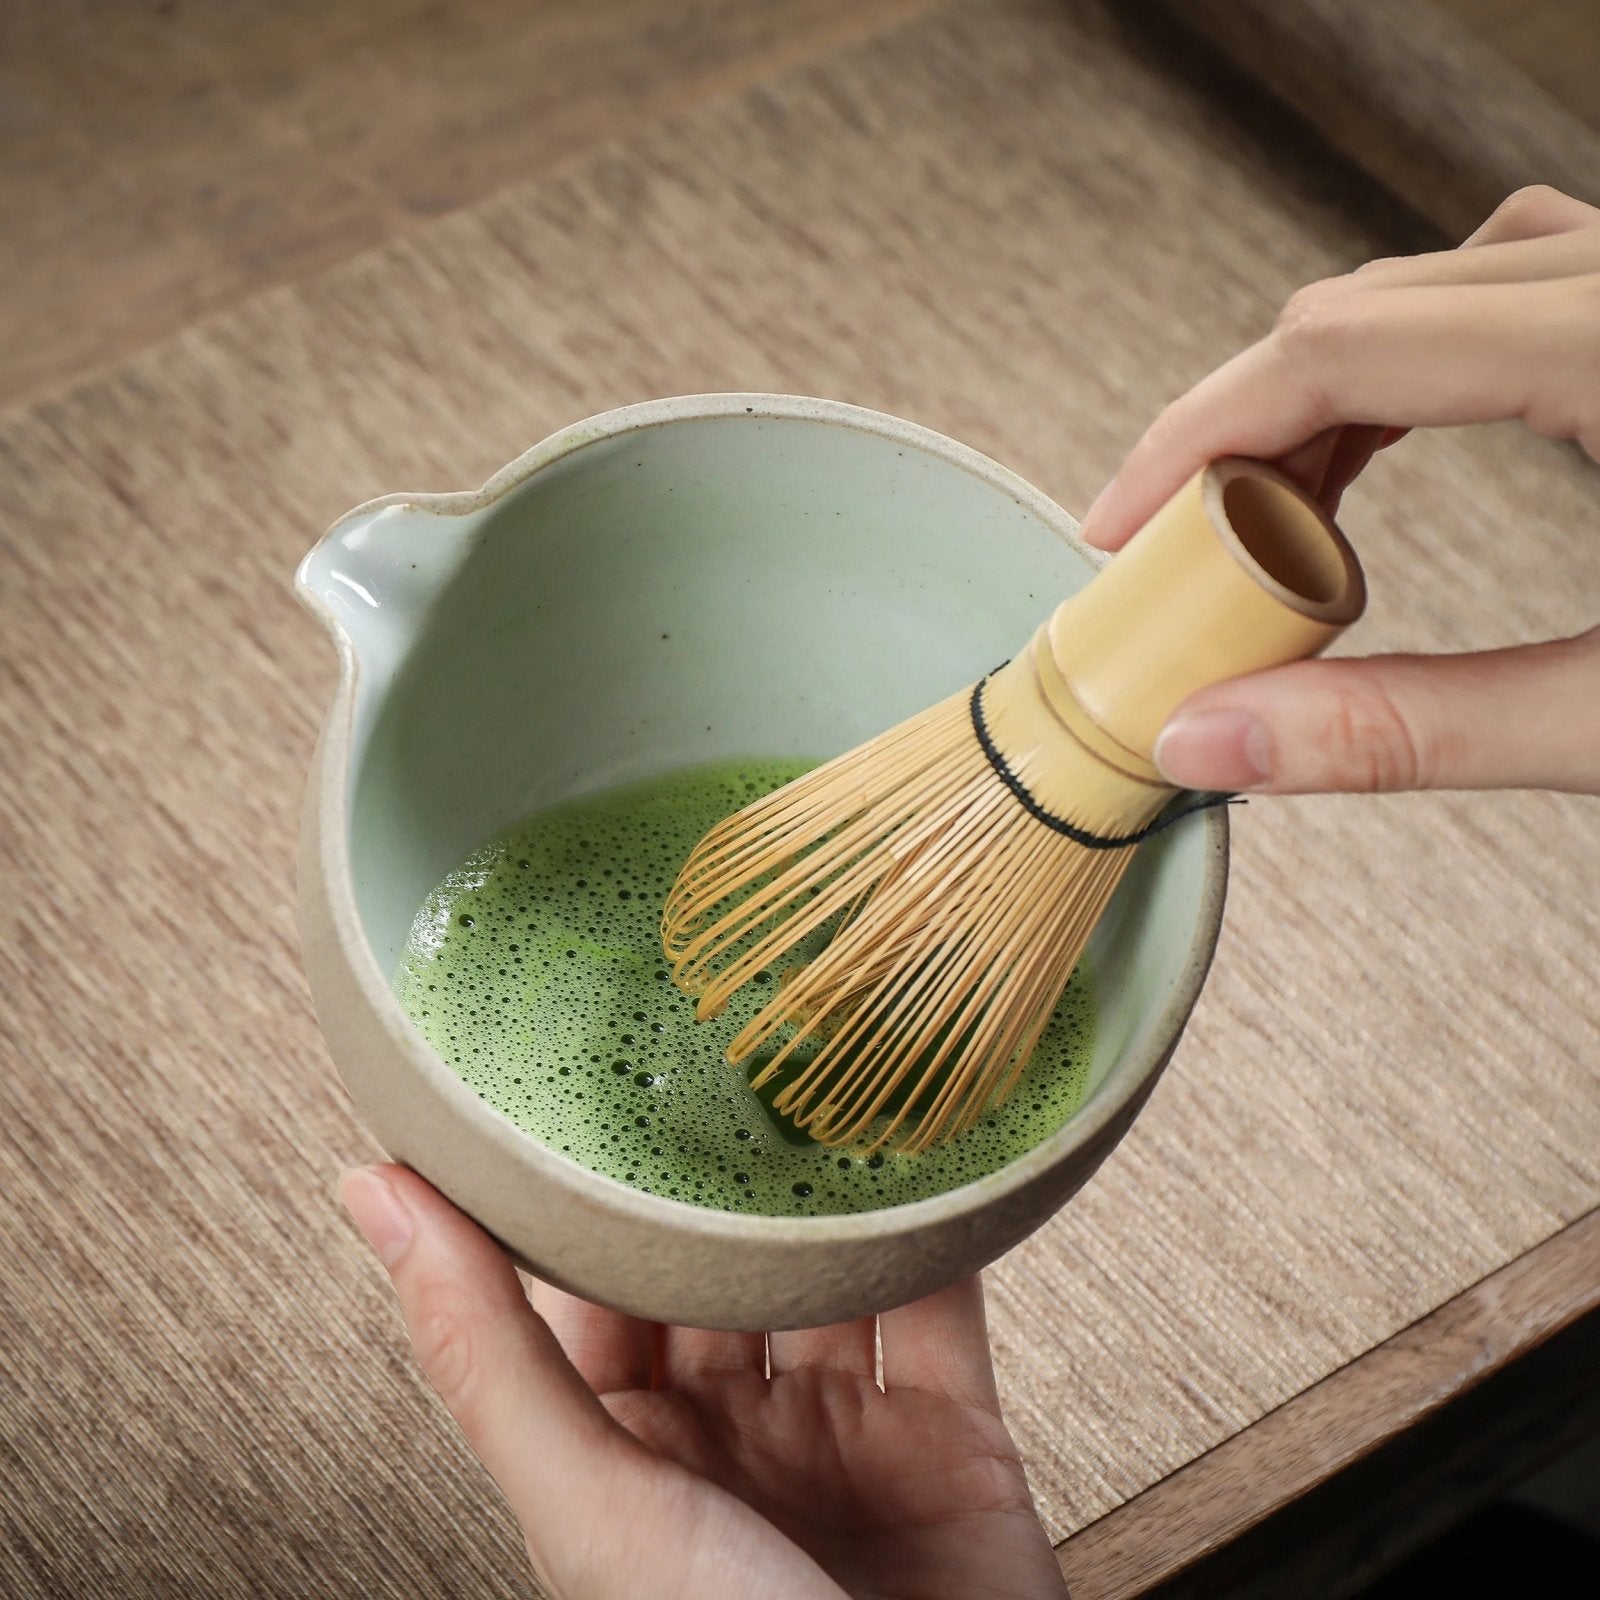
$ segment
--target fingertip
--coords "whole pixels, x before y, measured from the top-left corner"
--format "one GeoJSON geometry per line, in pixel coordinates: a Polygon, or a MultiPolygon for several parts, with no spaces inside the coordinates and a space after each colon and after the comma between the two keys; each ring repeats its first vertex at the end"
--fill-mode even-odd
{"type": "Polygon", "coordinates": [[[1152,755],[1157,769],[1173,784],[1191,789],[1224,792],[1259,791],[1271,781],[1273,762],[1272,743],[1268,726],[1252,711],[1237,705],[1181,706],[1158,735],[1152,755]]]}
{"type": "Polygon", "coordinates": [[[464,1215],[433,1186],[412,1169],[399,1163],[384,1162],[365,1169],[380,1176],[412,1211],[419,1216],[447,1213],[456,1216],[464,1215]]]}
{"type": "Polygon", "coordinates": [[[1086,543],[1101,549],[1110,548],[1105,542],[1104,519],[1101,507],[1114,487],[1114,481],[1102,489],[1086,510],[1079,524],[1079,535],[1086,543]]]}
{"type": "Polygon", "coordinates": [[[1125,544],[1128,536],[1119,530],[1108,527],[1103,524],[1091,525],[1086,523],[1080,527],[1079,536],[1084,543],[1095,549],[1108,553],[1114,553],[1125,544]]]}
{"type": "Polygon", "coordinates": [[[378,1166],[367,1166],[348,1170],[341,1175],[338,1187],[340,1200],[371,1248],[386,1268],[395,1267],[409,1250],[415,1235],[415,1222],[407,1203],[390,1180],[389,1173],[395,1169],[378,1166]]]}
{"type": "Polygon", "coordinates": [[[400,1164],[384,1162],[352,1169],[340,1176],[338,1195],[376,1255],[403,1290],[400,1280],[416,1273],[428,1273],[449,1262],[451,1270],[515,1279],[515,1269],[502,1245],[415,1171],[400,1164]]]}
{"type": "Polygon", "coordinates": [[[1081,539],[1090,546],[1108,552],[1114,552],[1122,547],[1135,529],[1128,524],[1120,506],[1126,495],[1117,480],[1113,479],[1101,492],[1091,504],[1081,520],[1078,532],[1081,539]]]}

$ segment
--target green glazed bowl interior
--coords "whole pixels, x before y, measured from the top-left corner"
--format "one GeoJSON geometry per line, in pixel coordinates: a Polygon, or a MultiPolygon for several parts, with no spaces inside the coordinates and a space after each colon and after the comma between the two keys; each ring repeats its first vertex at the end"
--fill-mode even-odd
{"type": "Polygon", "coordinates": [[[633,406],[558,434],[472,495],[387,498],[343,518],[302,565],[300,592],[338,640],[346,671],[312,783],[303,889],[308,968],[337,1061],[380,1140],[442,1185],[536,1266],[590,1296],[705,1325],[794,1325],[943,1281],[1004,1249],[1078,1186],[1142,1101],[1178,1038],[1215,946],[1225,875],[1227,826],[1220,811],[1187,821],[1141,849],[1090,947],[1098,1026],[1088,1093],[1080,1113],[1052,1139],[991,1177],[930,1201],[844,1218],[739,1218],[623,1189],[522,1135],[455,1081],[405,1020],[388,989],[415,911],[440,878],[486,840],[538,808],[686,765],[739,756],[828,756],[868,738],[1000,664],[1096,565],[1067,514],[994,462],[908,423],[828,402],[736,394],[633,406]],[[715,1251],[795,1240],[834,1250],[871,1238],[858,1281],[812,1299],[780,1288],[733,1306],[685,1289],[624,1291],[604,1224],[594,1220],[596,1270],[586,1273],[581,1240],[553,1253],[539,1232],[534,1192],[551,1185],[580,1200],[583,1218],[623,1218],[634,1234],[692,1240],[716,1281],[715,1251]],[[889,1247],[915,1252],[941,1236],[964,1241],[910,1277],[874,1265],[889,1247]],[[434,1134],[420,1127],[408,1075],[429,1078],[434,1134]],[[493,1184],[464,1172],[474,1155],[503,1169],[493,1184]],[[1054,1171],[1057,1197],[1037,1216],[1054,1171]]]}

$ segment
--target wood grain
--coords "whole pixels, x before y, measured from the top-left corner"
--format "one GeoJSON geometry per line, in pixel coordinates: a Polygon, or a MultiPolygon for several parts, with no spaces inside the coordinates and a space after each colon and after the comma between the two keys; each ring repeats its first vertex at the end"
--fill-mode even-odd
{"type": "Polygon", "coordinates": [[[1486,1495],[1560,1448],[1566,1423],[1592,1424],[1600,1414],[1591,1403],[1593,1358],[1600,1345],[1600,1212],[1594,1211],[1060,1545],[1058,1556],[1074,1600],[1129,1600],[1148,1593],[1234,1596],[1257,1579],[1261,1594],[1312,1593],[1330,1600],[1367,1581],[1434,1533],[1474,1495],[1486,1495]],[[1563,1364],[1581,1375],[1579,1385],[1557,1383],[1547,1366],[1513,1418],[1518,1449],[1511,1448],[1504,1399],[1493,1408],[1494,1427],[1475,1414],[1470,1441],[1452,1418],[1450,1449],[1424,1426],[1570,1330],[1582,1333],[1583,1362],[1562,1351],[1563,1364]],[[1356,1513],[1347,1492],[1336,1516],[1317,1493],[1364,1463],[1382,1486],[1356,1513]],[[1295,1527],[1262,1542],[1247,1568],[1239,1558],[1240,1540],[1295,1506],[1295,1527]],[[1405,1469],[1382,1455],[1383,1446],[1407,1433],[1417,1442],[1405,1469]],[[1207,1558],[1230,1551],[1223,1571],[1197,1572],[1207,1558]]]}
{"type": "MultiPolygon", "coordinates": [[[[1540,88],[1515,62],[1432,0],[1238,0],[1168,0],[1163,8],[1170,21],[1200,37],[1307,121],[1332,147],[1357,163],[1453,241],[1466,236],[1509,192],[1532,183],[1546,183],[1592,201],[1600,198],[1600,121],[1584,120],[1540,88]]],[[[1579,51],[1600,49],[1592,40],[1579,51]]]]}
{"type": "MultiPolygon", "coordinates": [[[[359,1251],[328,1194],[337,1167],[370,1151],[331,1074],[299,975],[290,908],[298,792],[332,665],[286,581],[311,538],[343,508],[381,490],[467,486],[555,427],[614,403],[670,392],[751,387],[828,394],[906,414],[969,441],[1081,508],[1158,406],[1260,331],[1292,288],[1395,246],[1365,186],[1261,105],[1242,123],[1093,3],[960,4],[469,207],[297,285],[271,291],[92,380],[0,419],[0,1026],[8,1105],[0,1126],[0,1471],[0,1592],[502,1594],[520,1584],[521,1547],[483,1476],[412,1368],[377,1268],[359,1251]]],[[[1600,1205],[1594,949],[1600,936],[1600,805],[1568,796],[1500,795],[1253,803],[1237,824],[1229,918],[1216,970],[1178,1056],[1132,1135],[1072,1206],[991,1274],[992,1327],[1008,1412],[1053,1537],[1090,1525],[1600,1205]]],[[[1348,501],[1375,600],[1351,647],[1443,649],[1572,631],[1591,622],[1600,573],[1595,471],[1571,451],[1505,427],[1409,438],[1348,501]]]]}
{"type": "Polygon", "coordinates": [[[869,34],[925,8],[927,0],[612,0],[584,6],[565,0],[339,0],[233,0],[221,6],[183,0],[20,0],[0,10],[0,359],[0,405],[51,390],[264,288],[293,280],[697,103],[869,34]]]}
{"type": "Polygon", "coordinates": [[[1435,5],[1483,41],[1577,117],[1595,127],[1600,125],[1600,97],[1595,92],[1600,80],[1600,10],[1589,0],[1521,0],[1513,6],[1502,0],[1430,0],[1435,5]]]}

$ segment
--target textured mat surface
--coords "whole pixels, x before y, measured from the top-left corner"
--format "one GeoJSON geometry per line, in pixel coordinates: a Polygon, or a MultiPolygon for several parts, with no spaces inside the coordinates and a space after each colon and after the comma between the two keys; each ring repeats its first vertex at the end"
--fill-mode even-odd
{"type": "MultiPolygon", "coordinates": [[[[1088,5],[964,4],[490,203],[163,346],[65,398],[0,420],[0,1042],[7,1090],[0,1125],[0,1593],[502,1595],[524,1583],[519,1539],[410,1363],[384,1288],[329,1197],[338,1166],[372,1154],[329,1068],[298,972],[290,891],[299,790],[332,664],[286,589],[299,554],[338,511],[380,490],[468,486],[553,427],[611,404],[666,392],[735,388],[820,392],[910,415],[987,450],[1079,510],[1159,404],[1262,328],[1291,288],[1393,246],[1350,222],[1342,176],[1242,133],[1088,5]]],[[[1134,1133],[1076,1204],[991,1274],[992,1319],[1012,1422],[1055,1535],[1088,1522],[1600,1202],[1600,1112],[1592,958],[1600,933],[1600,805],[1528,795],[1256,803],[1237,819],[1230,918],[1215,974],[1176,1061],[1134,1133]]],[[[1600,579],[1596,472],[1566,449],[1499,428],[1410,440],[1376,467],[1344,518],[1367,559],[1375,602],[1355,648],[1478,646],[1585,626],[1600,579]]]]}

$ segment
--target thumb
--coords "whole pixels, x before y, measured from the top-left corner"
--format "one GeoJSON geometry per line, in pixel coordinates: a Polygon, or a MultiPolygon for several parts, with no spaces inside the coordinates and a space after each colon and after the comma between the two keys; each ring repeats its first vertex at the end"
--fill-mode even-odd
{"type": "Polygon", "coordinates": [[[492,1239],[415,1174],[395,1165],[348,1171],[340,1183],[341,1198],[393,1280],[410,1337],[423,1369],[522,1522],[532,1549],[540,1525],[559,1516],[566,1487],[593,1481],[594,1472],[618,1465],[638,1447],[607,1413],[565,1356],[553,1334],[529,1303],[510,1259],[492,1239]]]}
{"type": "Polygon", "coordinates": [[[1579,637],[1514,648],[1453,656],[1394,656],[1302,662],[1210,687],[1187,700],[1166,724],[1155,746],[1155,763],[1172,782],[1195,789],[1291,793],[1530,787],[1600,794],[1600,628],[1579,637]]]}

